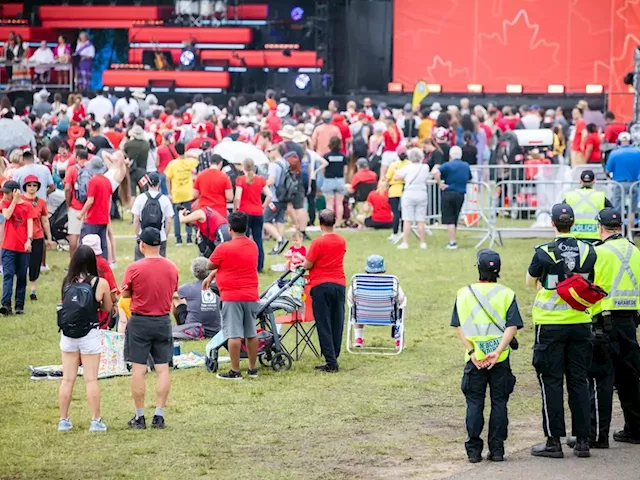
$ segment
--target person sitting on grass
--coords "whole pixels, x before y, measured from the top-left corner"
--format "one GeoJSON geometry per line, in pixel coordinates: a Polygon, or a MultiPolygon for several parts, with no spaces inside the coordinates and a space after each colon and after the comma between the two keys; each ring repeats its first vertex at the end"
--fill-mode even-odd
{"type": "Polygon", "coordinates": [[[186,209],[179,210],[179,224],[186,224],[189,228],[194,227],[198,229],[200,239],[198,243],[198,247],[202,255],[206,257],[210,256],[219,244],[230,240],[229,225],[227,218],[215,210],[209,207],[206,207],[197,209],[192,212],[186,209]]]}
{"type": "Polygon", "coordinates": [[[82,364],[87,398],[92,416],[90,431],[99,432],[108,430],[100,415],[100,391],[98,383],[98,375],[102,346],[101,337],[97,329],[99,311],[109,312],[112,308],[111,296],[107,281],[98,277],[96,255],[89,246],[80,246],[72,257],[62,287],[62,308],[58,315],[64,320],[66,315],[72,315],[72,310],[67,311],[65,299],[68,295],[75,295],[83,290],[78,284],[88,284],[93,295],[93,306],[90,318],[81,318],[82,324],[74,317],[72,331],[63,327],[60,342],[60,349],[62,353],[63,377],[59,392],[60,419],[57,431],[68,431],[72,429],[72,424],[69,419],[69,410],[79,365],[82,364]]]}
{"type": "Polygon", "coordinates": [[[242,380],[240,369],[240,357],[241,339],[245,339],[248,354],[249,366],[246,374],[250,377],[258,377],[256,365],[258,342],[256,327],[256,313],[259,307],[259,282],[257,269],[258,257],[258,249],[255,243],[246,236],[248,220],[246,213],[236,212],[229,215],[229,228],[232,240],[219,245],[209,259],[208,268],[212,271],[202,284],[203,291],[209,290],[212,282],[216,280],[222,302],[222,329],[228,342],[228,349],[231,360],[231,369],[223,374],[218,374],[217,378],[225,380],[242,380]]]}
{"type": "MultiPolygon", "coordinates": [[[[370,255],[366,260],[365,273],[370,274],[386,274],[386,267],[383,256],[378,255],[370,255]]],[[[355,338],[353,343],[353,347],[358,348],[362,348],[364,345],[364,326],[360,324],[354,325],[355,331],[355,338]]],[[[401,287],[398,284],[397,300],[400,310],[405,309],[407,301],[406,296],[401,287]]],[[[347,297],[348,307],[352,308],[354,303],[352,287],[349,287],[347,297]]],[[[396,338],[396,348],[400,348],[400,340],[396,338]]]]}
{"type": "Polygon", "coordinates": [[[220,330],[220,320],[219,301],[217,296],[211,289],[203,290],[202,284],[209,274],[207,267],[208,259],[204,257],[196,257],[191,264],[191,271],[196,281],[180,286],[174,295],[172,312],[177,324],[173,329],[174,338],[196,339],[201,338],[213,338],[220,330]],[[197,336],[193,336],[193,332],[198,332],[197,336]]]}
{"type": "Polygon", "coordinates": [[[363,213],[357,216],[356,220],[359,225],[369,228],[378,229],[389,229],[393,228],[393,223],[394,219],[392,210],[389,201],[388,184],[387,180],[383,178],[378,182],[377,189],[369,194],[366,202],[363,207],[363,213]]]}

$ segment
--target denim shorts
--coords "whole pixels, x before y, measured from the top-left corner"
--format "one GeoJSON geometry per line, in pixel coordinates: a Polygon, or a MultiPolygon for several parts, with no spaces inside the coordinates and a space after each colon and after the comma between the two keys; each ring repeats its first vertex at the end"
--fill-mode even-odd
{"type": "Polygon", "coordinates": [[[340,177],[341,178],[325,178],[323,182],[321,190],[325,196],[340,195],[344,195],[346,192],[346,190],[344,178],[340,177]]]}

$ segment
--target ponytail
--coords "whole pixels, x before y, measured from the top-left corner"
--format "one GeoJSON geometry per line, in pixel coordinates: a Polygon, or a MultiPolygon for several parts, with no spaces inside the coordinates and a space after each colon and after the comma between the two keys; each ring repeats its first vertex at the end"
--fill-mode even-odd
{"type": "Polygon", "coordinates": [[[252,184],[255,176],[255,164],[252,158],[247,158],[242,162],[242,166],[246,176],[246,182],[249,186],[250,185],[252,184]]]}

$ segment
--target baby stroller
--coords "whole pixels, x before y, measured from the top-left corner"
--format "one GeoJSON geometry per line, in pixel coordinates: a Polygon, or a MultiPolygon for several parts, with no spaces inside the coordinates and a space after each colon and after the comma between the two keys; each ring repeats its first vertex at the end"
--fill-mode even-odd
{"type": "MultiPolygon", "coordinates": [[[[287,271],[260,296],[260,306],[256,316],[258,336],[258,360],[263,367],[271,366],[275,372],[287,371],[291,368],[293,359],[289,353],[280,342],[280,337],[277,331],[275,312],[281,310],[291,313],[296,310],[302,308],[303,302],[297,299],[296,289],[300,288],[296,284],[306,272],[302,269],[296,272],[287,271]],[[291,273],[291,278],[286,279],[291,273]]],[[[228,349],[227,341],[222,330],[208,342],[205,351],[205,366],[209,372],[214,373],[218,370],[219,349],[223,348],[228,349]]],[[[244,340],[241,347],[241,359],[249,358],[244,340]]],[[[217,290],[213,285],[211,289],[217,290]]]]}
{"type": "Polygon", "coordinates": [[[61,248],[60,242],[64,240],[65,242],[67,239],[67,214],[68,210],[67,206],[64,201],[54,212],[49,219],[50,223],[51,233],[52,238],[61,248]]]}

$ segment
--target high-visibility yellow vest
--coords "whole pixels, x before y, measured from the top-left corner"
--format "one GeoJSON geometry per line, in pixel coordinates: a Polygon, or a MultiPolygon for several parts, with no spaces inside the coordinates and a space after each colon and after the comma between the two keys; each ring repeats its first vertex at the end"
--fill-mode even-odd
{"type": "MultiPolygon", "coordinates": [[[[506,324],[507,313],[515,297],[515,293],[510,289],[496,283],[475,283],[470,286],[478,299],[477,301],[467,286],[458,291],[456,299],[456,307],[461,327],[467,340],[474,346],[476,359],[481,360],[488,354],[496,350],[500,343],[506,324]],[[494,324],[484,310],[485,308],[490,314],[495,322],[494,324]]],[[[498,358],[498,362],[502,362],[508,358],[511,348],[507,347],[498,358]]],[[[465,353],[465,361],[469,362],[470,356],[465,353]]]]}
{"type": "MultiPolygon", "coordinates": [[[[538,290],[532,310],[532,318],[535,325],[557,325],[590,323],[591,319],[589,311],[579,311],[572,308],[558,295],[555,288],[559,280],[558,275],[554,274],[549,274],[543,280],[543,287],[538,290]]],[[[592,247],[584,242],[578,241],[580,257],[580,266],[583,266],[587,260],[592,247]]],[[[549,251],[549,244],[536,247],[542,250],[557,264],[563,257],[556,258],[554,254],[549,251]]]]}
{"type": "Polygon", "coordinates": [[[598,225],[596,218],[597,214],[605,207],[605,193],[600,191],[596,191],[591,188],[582,188],[566,193],[565,200],[573,209],[575,216],[575,222],[572,228],[571,232],[575,237],[580,239],[599,240],[598,225]]]}
{"type": "Polygon", "coordinates": [[[595,315],[603,311],[624,310],[638,310],[640,304],[639,300],[640,294],[638,282],[640,275],[640,251],[625,238],[620,237],[605,242],[595,248],[597,255],[595,267],[595,283],[610,294],[590,309],[591,314],[595,315]]]}

